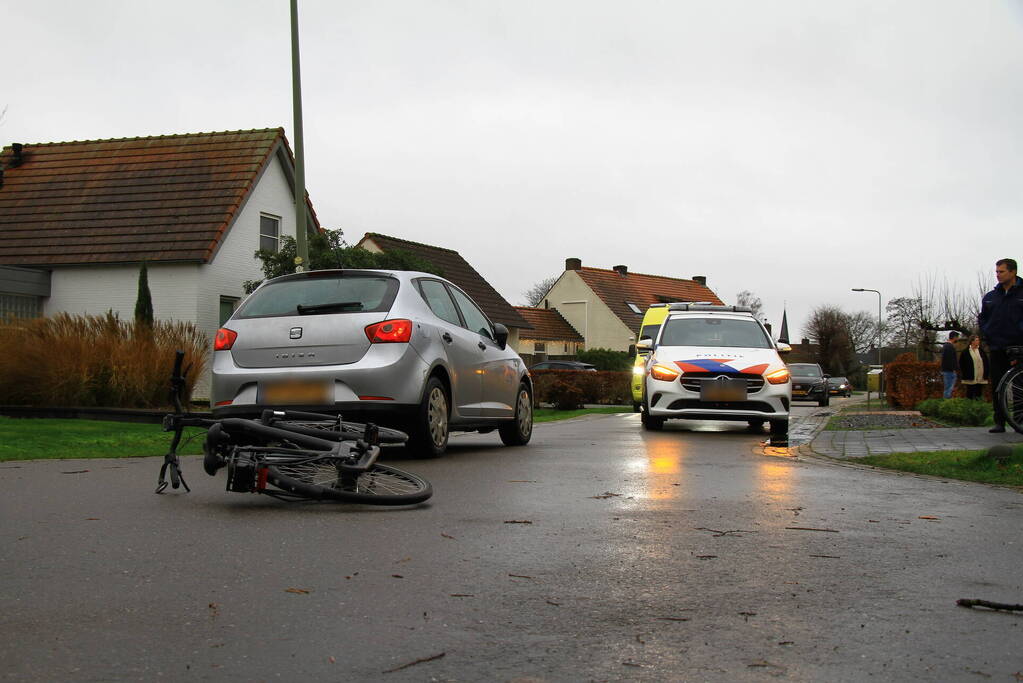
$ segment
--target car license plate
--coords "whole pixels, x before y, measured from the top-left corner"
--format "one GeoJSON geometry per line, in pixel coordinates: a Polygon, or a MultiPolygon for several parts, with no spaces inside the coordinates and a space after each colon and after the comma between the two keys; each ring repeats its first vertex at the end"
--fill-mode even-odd
{"type": "Polygon", "coordinates": [[[744,401],[747,397],[747,383],[745,379],[718,379],[711,381],[706,381],[701,384],[700,397],[701,401],[715,402],[730,401],[744,401]]]}
{"type": "Polygon", "coordinates": [[[800,389],[793,389],[792,392],[793,395],[805,395],[808,393],[806,390],[800,389]]]}
{"type": "Polygon", "coordinates": [[[329,384],[323,381],[297,380],[283,380],[274,382],[265,382],[261,384],[258,400],[260,404],[274,405],[293,404],[333,404],[333,398],[329,393],[329,384]]]}

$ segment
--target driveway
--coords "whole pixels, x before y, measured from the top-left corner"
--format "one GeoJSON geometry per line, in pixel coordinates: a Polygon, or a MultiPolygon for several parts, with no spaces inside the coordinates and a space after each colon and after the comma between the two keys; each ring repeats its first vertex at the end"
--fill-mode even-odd
{"type": "Polygon", "coordinates": [[[504,449],[495,435],[458,435],[447,458],[393,463],[427,476],[437,493],[422,507],[394,510],[328,505],[297,505],[223,491],[223,477],[208,478],[195,457],[185,463],[192,494],[153,495],[159,459],[0,463],[0,573],[0,657],[3,680],[344,680],[348,681],[825,680],[1010,680],[1022,668],[1020,615],[959,608],[957,597],[1022,603],[1019,564],[1023,500],[1015,490],[882,472],[765,449],[766,434],[750,434],[740,425],[669,422],[664,433],[643,432],[633,413],[538,425],[531,446],[504,449]]]}

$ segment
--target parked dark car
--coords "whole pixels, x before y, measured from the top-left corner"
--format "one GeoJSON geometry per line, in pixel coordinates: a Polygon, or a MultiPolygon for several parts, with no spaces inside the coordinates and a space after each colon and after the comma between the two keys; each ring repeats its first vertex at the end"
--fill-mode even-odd
{"type": "Polygon", "coordinates": [[[830,377],[828,380],[829,395],[835,395],[839,396],[850,397],[852,393],[852,389],[851,382],[845,377],[830,377]]]}
{"type": "Polygon", "coordinates": [[[576,361],[560,360],[556,361],[543,361],[532,366],[529,370],[563,370],[586,371],[596,371],[595,365],[576,361]]]}
{"type": "Polygon", "coordinates": [[[823,372],[821,366],[815,363],[793,363],[788,366],[791,375],[792,387],[792,400],[808,400],[817,401],[819,406],[827,406],[830,402],[830,395],[828,387],[829,376],[823,372]]]}

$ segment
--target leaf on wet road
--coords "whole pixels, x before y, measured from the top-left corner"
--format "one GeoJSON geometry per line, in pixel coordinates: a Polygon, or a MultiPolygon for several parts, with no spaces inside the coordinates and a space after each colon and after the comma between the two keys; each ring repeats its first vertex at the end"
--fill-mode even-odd
{"type": "Polygon", "coordinates": [[[928,515],[922,515],[917,517],[918,519],[927,520],[939,520],[940,518],[936,516],[928,515]]]}
{"type": "Polygon", "coordinates": [[[296,594],[308,594],[312,591],[306,589],[296,588],[291,587],[286,589],[285,588],[285,592],[296,594]]]}
{"type": "Polygon", "coordinates": [[[621,494],[608,491],[603,492],[605,493],[598,495],[588,497],[594,499],[606,499],[614,497],[619,497],[623,495],[621,494]]]}

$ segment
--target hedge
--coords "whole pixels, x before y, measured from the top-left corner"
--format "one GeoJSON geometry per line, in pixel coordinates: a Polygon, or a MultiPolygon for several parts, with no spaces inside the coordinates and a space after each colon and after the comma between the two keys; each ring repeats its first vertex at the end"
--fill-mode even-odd
{"type": "Polygon", "coordinates": [[[555,370],[535,370],[530,372],[533,382],[533,400],[535,405],[551,404],[560,409],[574,409],[584,404],[622,405],[631,403],[631,372],[555,370]]]}
{"type": "Polygon", "coordinates": [[[916,407],[924,416],[936,418],[947,423],[965,426],[981,426],[993,423],[993,407],[991,403],[985,401],[956,398],[949,399],[931,398],[920,402],[916,407]]]}
{"type": "Polygon", "coordinates": [[[884,369],[884,378],[889,404],[895,407],[911,409],[925,399],[942,397],[943,391],[943,382],[937,361],[919,361],[911,352],[899,356],[891,363],[887,364],[884,369]]]}

